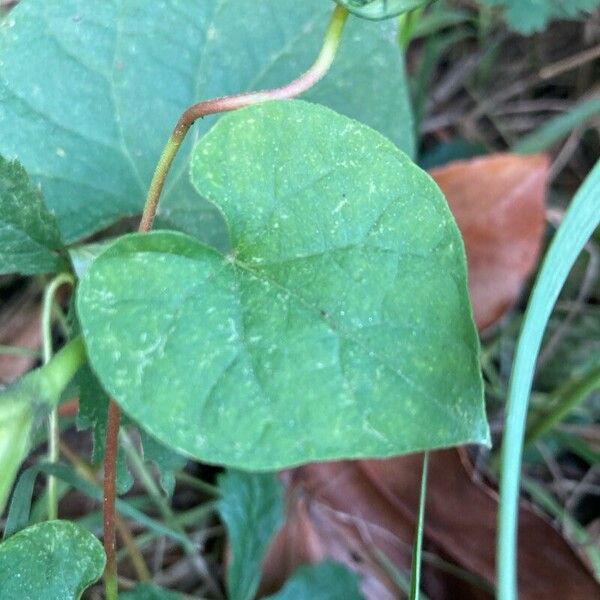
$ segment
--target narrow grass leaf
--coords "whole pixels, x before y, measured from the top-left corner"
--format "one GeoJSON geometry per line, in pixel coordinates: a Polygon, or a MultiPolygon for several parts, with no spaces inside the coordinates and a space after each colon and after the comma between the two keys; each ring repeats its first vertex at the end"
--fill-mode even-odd
{"type": "Polygon", "coordinates": [[[571,268],[588,239],[600,222],[600,160],[588,176],[576,194],[548,250],[530,297],[518,343],[510,382],[502,451],[499,518],[497,548],[498,600],[514,600],[517,596],[516,555],[519,486],[522,452],[529,393],[531,389],[535,366],[545,328],[556,300],[571,268]]]}
{"type": "Polygon", "coordinates": [[[420,492],[415,537],[413,545],[411,572],[410,600],[419,600],[420,596],[419,592],[420,588],[422,553],[423,531],[426,499],[427,481],[428,461],[429,455],[426,451],[423,456],[422,470],[420,492]]]}
{"type": "Polygon", "coordinates": [[[512,151],[516,153],[525,154],[532,154],[545,151],[576,128],[581,126],[594,117],[600,115],[600,97],[594,97],[580,103],[565,113],[552,119],[530,134],[522,138],[513,146],[512,151]]]}

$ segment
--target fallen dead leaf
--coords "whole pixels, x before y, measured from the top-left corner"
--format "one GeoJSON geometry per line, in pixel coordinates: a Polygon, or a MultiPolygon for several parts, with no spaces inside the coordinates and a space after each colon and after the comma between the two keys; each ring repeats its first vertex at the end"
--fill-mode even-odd
{"type": "MultiPolygon", "coordinates": [[[[41,343],[40,326],[40,312],[39,299],[25,291],[23,296],[3,307],[3,318],[0,324],[0,344],[12,346],[17,346],[35,349],[39,348],[41,343]]],[[[0,358],[0,386],[13,381],[33,367],[36,361],[34,357],[3,354],[0,358]]]]}
{"type": "MultiPolygon", "coordinates": [[[[279,587],[298,565],[331,558],[345,565],[360,575],[364,597],[369,600],[390,600],[400,595],[381,558],[382,554],[398,569],[405,573],[409,570],[417,508],[422,456],[415,454],[392,459],[371,461],[347,461],[308,465],[283,474],[286,487],[287,521],[274,540],[265,562],[261,592],[270,593],[279,587]]],[[[432,598],[439,600],[492,598],[489,589],[494,586],[497,498],[493,490],[472,476],[469,464],[466,469],[459,450],[445,450],[431,453],[430,458],[424,535],[433,553],[483,580],[489,590],[453,577],[425,561],[423,568],[423,589],[432,598]]],[[[519,521],[519,597],[523,599],[566,598],[577,600],[592,598],[598,589],[596,582],[574,551],[556,529],[528,503],[522,502],[519,521]]]]}
{"type": "Polygon", "coordinates": [[[523,284],[536,265],[543,235],[545,218],[544,203],[549,174],[549,161],[547,156],[539,154],[527,156],[508,154],[496,154],[464,161],[456,161],[430,171],[431,175],[444,193],[464,239],[469,271],[469,285],[475,320],[480,330],[494,323],[519,297],[523,284]]]}

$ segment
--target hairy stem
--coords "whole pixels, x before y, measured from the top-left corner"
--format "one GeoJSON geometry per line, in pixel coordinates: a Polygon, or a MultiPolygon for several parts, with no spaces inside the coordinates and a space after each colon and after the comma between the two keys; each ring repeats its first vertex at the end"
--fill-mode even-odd
{"type": "MultiPolygon", "coordinates": [[[[72,286],[74,282],[73,277],[67,273],[61,273],[53,279],[46,289],[44,294],[42,315],[43,364],[48,364],[52,357],[52,309],[55,295],[58,288],[64,284],[68,284],[72,286]]],[[[58,462],[59,458],[59,428],[57,410],[53,408],[48,418],[48,461],[52,463],[58,462]]],[[[58,518],[58,508],[57,485],[55,477],[49,476],[47,481],[48,519],[53,520],[58,518]]]]}
{"type": "Polygon", "coordinates": [[[338,49],[342,31],[348,15],[348,10],[338,5],[334,10],[328,25],[321,50],[314,64],[302,75],[282,87],[266,90],[210,99],[193,105],[182,114],[158,161],[149,189],[139,228],[139,232],[146,232],[151,229],[164,183],[172,163],[191,125],[198,119],[211,114],[227,112],[269,100],[286,99],[296,97],[316,84],[330,69],[338,49]]]}
{"type": "Polygon", "coordinates": [[[115,512],[116,494],[116,468],[120,414],[119,407],[112,399],[109,403],[104,462],[103,495],[103,543],[107,559],[104,576],[105,588],[105,595],[107,600],[117,600],[118,594],[116,543],[116,516],[115,512]]]}

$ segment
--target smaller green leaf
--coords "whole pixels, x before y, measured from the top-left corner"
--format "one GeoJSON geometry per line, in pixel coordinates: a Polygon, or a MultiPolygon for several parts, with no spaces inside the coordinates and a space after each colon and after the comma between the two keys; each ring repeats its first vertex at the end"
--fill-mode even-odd
{"type": "Polygon", "coordinates": [[[183,596],[181,594],[161,588],[157,586],[149,584],[139,584],[133,589],[119,595],[119,600],[183,600],[183,596]]]}
{"type": "Polygon", "coordinates": [[[281,591],[264,599],[269,600],[359,600],[363,597],[359,590],[357,577],[346,568],[329,560],[315,565],[301,567],[297,569],[281,591]]]}
{"type": "Polygon", "coordinates": [[[168,497],[172,496],[175,485],[175,471],[183,469],[188,459],[160,442],[140,428],[139,430],[144,459],[146,462],[153,463],[159,471],[159,481],[163,490],[168,497]]]}
{"type": "MultiPolygon", "coordinates": [[[[75,380],[79,389],[79,411],[77,417],[77,428],[81,430],[90,429],[92,436],[92,449],[91,462],[96,465],[101,463],[104,456],[109,398],[87,364],[84,364],[78,373],[75,380]]],[[[130,490],[133,484],[133,478],[128,468],[121,447],[117,454],[117,470],[116,477],[118,494],[123,494],[130,490]]],[[[127,423],[126,417],[123,417],[122,425],[127,423]]]]}
{"type": "Polygon", "coordinates": [[[359,17],[371,20],[380,20],[394,17],[425,5],[431,0],[336,0],[337,3],[345,7],[351,12],[359,17]]]}
{"type": "Polygon", "coordinates": [[[92,534],[70,522],[64,521],[51,521],[32,526],[14,535],[0,545],[0,594],[3,600],[68,600],[80,598],[83,591],[91,584],[100,578],[105,565],[105,555],[101,544],[92,534]]]}
{"type": "Polygon", "coordinates": [[[25,169],[16,161],[8,161],[0,155],[0,274],[13,273],[32,274],[58,271],[64,263],[58,253],[63,246],[55,217],[44,205],[41,192],[30,183],[25,169]]]}
{"type": "Polygon", "coordinates": [[[271,539],[283,522],[284,511],[281,485],[274,474],[255,474],[236,471],[228,471],[219,477],[218,482],[222,497],[217,506],[218,511],[226,527],[231,548],[232,559],[228,567],[227,578],[228,596],[230,600],[252,600],[255,596],[261,573],[260,567],[271,539]]]}

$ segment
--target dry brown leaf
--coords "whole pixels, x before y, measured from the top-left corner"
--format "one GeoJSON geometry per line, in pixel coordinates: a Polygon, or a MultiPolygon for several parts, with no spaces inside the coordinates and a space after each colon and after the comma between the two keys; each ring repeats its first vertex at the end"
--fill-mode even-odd
{"type": "MultiPolygon", "coordinates": [[[[370,461],[348,461],[308,465],[285,474],[287,506],[287,521],[270,548],[265,564],[262,592],[271,592],[279,586],[299,564],[318,562],[329,556],[361,575],[363,595],[369,600],[386,600],[398,597],[398,592],[380,560],[381,552],[399,569],[405,573],[409,570],[421,472],[422,456],[415,454],[393,459],[370,461]]],[[[445,450],[431,453],[430,460],[424,536],[433,552],[463,569],[482,578],[491,587],[494,583],[497,501],[496,494],[486,485],[472,478],[470,466],[466,469],[457,450],[445,450]]],[[[519,590],[521,599],[567,598],[574,600],[592,598],[598,589],[594,579],[562,536],[528,504],[523,502],[520,509],[519,532],[519,590]]],[[[423,576],[423,589],[436,600],[491,598],[490,593],[471,584],[461,583],[425,562],[423,576]]]]}
{"type": "MultiPolygon", "coordinates": [[[[464,451],[444,450],[430,454],[426,511],[425,534],[461,567],[484,578],[490,584],[494,583],[497,508],[497,495],[491,488],[474,478],[464,451]]],[[[570,546],[556,529],[528,503],[522,501],[519,514],[519,597],[523,599],[560,598],[582,600],[594,597],[598,592],[597,583],[570,546]]],[[[369,479],[389,501],[403,511],[411,511],[416,516],[416,504],[407,501],[419,486],[421,457],[416,454],[384,461],[361,461],[361,467],[369,479]]]]}
{"type": "MultiPolygon", "coordinates": [[[[3,307],[8,316],[0,325],[0,344],[12,346],[19,346],[34,349],[38,349],[41,343],[40,326],[40,311],[39,300],[35,297],[24,296],[14,310],[7,310],[3,307]]],[[[5,354],[0,356],[0,384],[10,383],[27,371],[35,364],[35,358],[31,357],[5,354]]]]}
{"type": "Polygon", "coordinates": [[[547,156],[541,154],[526,156],[510,154],[496,154],[464,161],[456,161],[430,171],[431,175],[444,193],[464,239],[469,269],[469,286],[476,324],[482,329],[492,324],[518,299],[524,282],[536,265],[544,229],[544,202],[549,173],[549,161],[547,156]]]}

